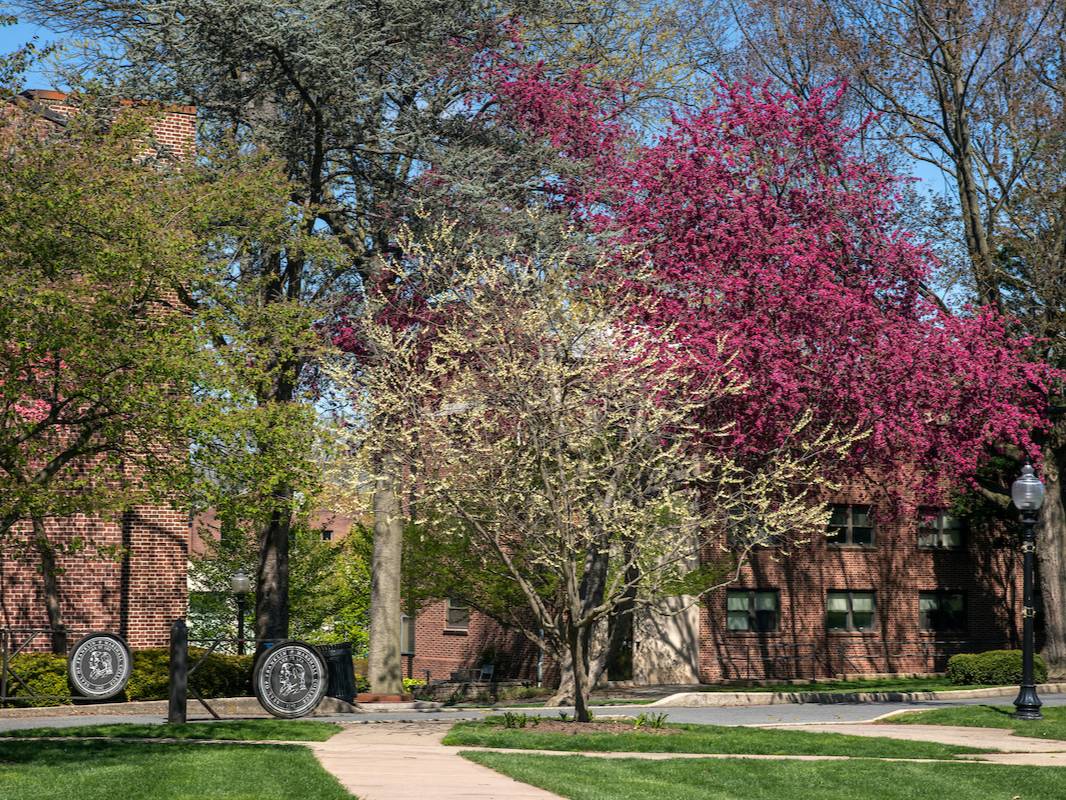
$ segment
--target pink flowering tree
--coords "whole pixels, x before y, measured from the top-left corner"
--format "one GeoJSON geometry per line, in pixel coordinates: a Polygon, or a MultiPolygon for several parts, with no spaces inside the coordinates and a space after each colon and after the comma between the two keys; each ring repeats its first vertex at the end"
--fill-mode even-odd
{"type": "Polygon", "coordinates": [[[614,120],[615,102],[577,79],[550,81],[536,70],[506,76],[499,93],[519,124],[594,167],[553,186],[556,197],[589,232],[621,251],[642,253],[655,280],[639,282],[645,295],[632,309],[633,323],[657,328],[676,341],[669,358],[681,360],[696,384],[723,369],[721,341],[748,388],[742,397],[702,406],[697,418],[708,433],[730,425],[728,437],[707,437],[706,446],[727,448],[754,462],[781,445],[804,409],[814,409],[821,423],[869,431],[848,462],[851,474],[885,486],[902,505],[943,502],[948,493],[973,476],[992,443],[1007,442],[1038,458],[1031,434],[1043,426],[1048,389],[1061,375],[1029,358],[1032,340],[1016,334],[1012,321],[987,308],[948,312],[927,288],[933,256],[899,226],[899,178],[860,151],[857,130],[846,127],[835,113],[843,88],[830,85],[804,99],[753,82],[720,87],[715,104],[701,112],[675,116],[669,129],[654,143],[626,150],[627,132],[614,120]]]}
{"type": "Polygon", "coordinates": [[[801,452],[812,444],[796,434],[796,421],[812,411],[816,420],[804,431],[851,430],[861,434],[844,463],[826,461],[822,468],[841,482],[865,483],[899,514],[925,504],[940,504],[971,479],[996,444],[1019,448],[1039,460],[1033,437],[1044,426],[1048,392],[1063,376],[1030,358],[1033,343],[993,309],[946,310],[927,286],[933,263],[931,252],[900,226],[900,180],[880,162],[862,156],[858,130],[846,127],[836,112],[842,88],[830,85],[804,99],[754,83],[720,86],[715,104],[699,112],[676,116],[658,140],[643,143],[620,122],[614,91],[590,88],[577,74],[555,81],[536,69],[500,71],[499,100],[518,126],[574,162],[568,169],[547,175],[542,188],[553,204],[604,251],[616,253],[617,279],[622,283],[629,325],[661,336],[664,367],[681,374],[666,402],[694,403],[691,420],[702,433],[692,445],[709,455],[727,453],[750,470],[764,468],[784,451],[801,452]],[[726,372],[737,377],[744,390],[728,397],[701,396],[700,387],[726,372]],[[630,275],[635,259],[644,265],[640,275],[630,275]]]}

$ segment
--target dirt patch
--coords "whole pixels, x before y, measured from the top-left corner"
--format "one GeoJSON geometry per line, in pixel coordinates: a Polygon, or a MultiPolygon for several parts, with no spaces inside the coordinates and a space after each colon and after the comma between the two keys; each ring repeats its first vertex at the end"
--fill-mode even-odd
{"type": "Polygon", "coordinates": [[[633,722],[617,721],[596,721],[588,723],[565,722],[560,720],[542,719],[538,723],[528,722],[523,730],[573,735],[596,734],[629,734],[666,735],[681,732],[680,728],[670,727],[655,728],[645,727],[635,728],[633,722]]]}

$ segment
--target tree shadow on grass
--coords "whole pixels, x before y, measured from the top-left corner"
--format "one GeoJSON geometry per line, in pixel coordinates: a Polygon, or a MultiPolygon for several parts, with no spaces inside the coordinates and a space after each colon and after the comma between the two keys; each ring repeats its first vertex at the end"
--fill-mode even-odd
{"type": "MultiPolygon", "coordinates": [[[[75,768],[89,764],[96,768],[113,764],[127,766],[133,763],[143,762],[146,769],[150,767],[153,759],[159,759],[162,747],[171,755],[189,752],[209,746],[189,743],[173,743],[89,741],[70,739],[62,741],[31,741],[15,739],[0,739],[0,766],[46,766],[52,768],[75,768]]],[[[259,745],[242,745],[239,741],[232,744],[210,745],[212,752],[217,753],[221,750],[254,747],[259,745]]],[[[294,746],[270,745],[279,749],[301,749],[294,746]]]]}

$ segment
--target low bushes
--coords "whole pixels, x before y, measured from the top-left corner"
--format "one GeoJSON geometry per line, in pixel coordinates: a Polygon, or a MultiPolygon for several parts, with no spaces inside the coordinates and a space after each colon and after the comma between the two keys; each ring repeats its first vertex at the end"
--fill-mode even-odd
{"type": "MultiPolygon", "coordinates": [[[[35,705],[39,706],[64,704],[72,702],[72,693],[68,683],[66,657],[49,654],[20,654],[12,658],[11,669],[24,680],[34,695],[52,695],[56,697],[45,699],[34,699],[26,687],[9,677],[9,693],[19,698],[14,704],[24,706],[35,705]]],[[[244,696],[250,694],[253,657],[211,653],[190,677],[190,686],[205,697],[244,696]]],[[[168,670],[169,652],[165,647],[133,651],[133,669],[125,692],[112,700],[164,700],[168,695],[169,674],[168,670]]],[[[204,649],[189,648],[190,668],[204,654],[204,649]]]]}
{"type": "MultiPolygon", "coordinates": [[[[1020,683],[1022,676],[1022,652],[1018,650],[992,650],[975,654],[961,654],[953,656],[949,659],[947,671],[948,678],[955,684],[991,684],[995,685],[1020,683]]],[[[1037,684],[1047,680],[1047,668],[1042,658],[1037,655],[1034,659],[1034,677],[1037,684]]]]}

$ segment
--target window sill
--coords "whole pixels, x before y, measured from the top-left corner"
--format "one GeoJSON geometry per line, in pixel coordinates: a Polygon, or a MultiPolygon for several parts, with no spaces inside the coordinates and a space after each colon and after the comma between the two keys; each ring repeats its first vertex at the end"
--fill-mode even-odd
{"type": "Polygon", "coordinates": [[[865,637],[875,637],[880,635],[880,632],[875,630],[856,630],[834,629],[827,630],[827,634],[831,636],[850,637],[862,638],[865,637]]]}
{"type": "Polygon", "coordinates": [[[842,544],[830,542],[826,544],[829,549],[842,550],[869,551],[876,551],[878,548],[876,544],[865,545],[863,544],[842,544]]]}
{"type": "Polygon", "coordinates": [[[756,638],[770,636],[777,636],[781,635],[781,631],[777,629],[769,631],[726,631],[727,635],[732,637],[749,638],[756,638]]]}
{"type": "Polygon", "coordinates": [[[446,628],[441,632],[446,636],[469,636],[469,629],[446,628]]]}

